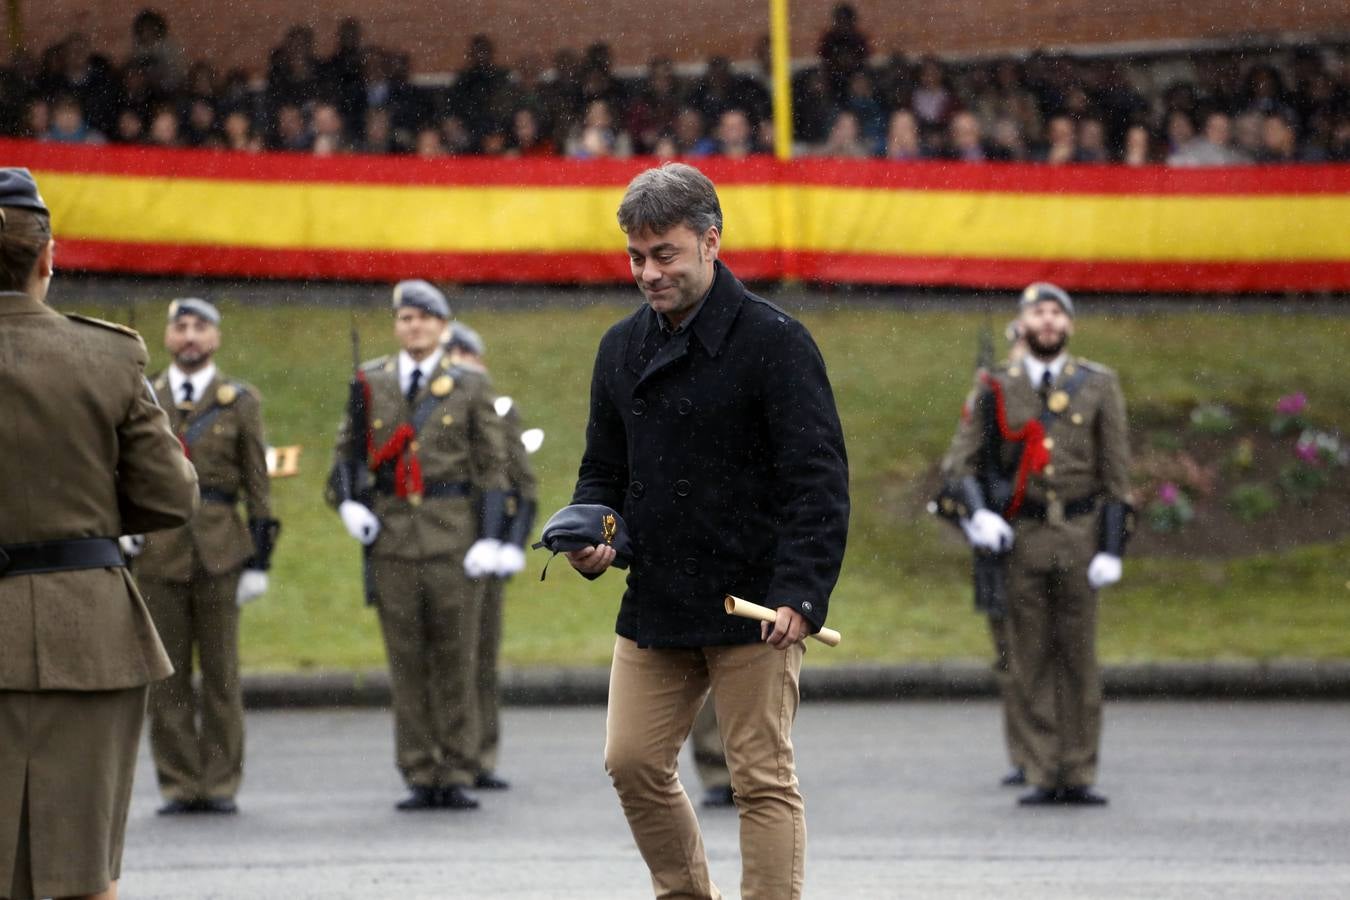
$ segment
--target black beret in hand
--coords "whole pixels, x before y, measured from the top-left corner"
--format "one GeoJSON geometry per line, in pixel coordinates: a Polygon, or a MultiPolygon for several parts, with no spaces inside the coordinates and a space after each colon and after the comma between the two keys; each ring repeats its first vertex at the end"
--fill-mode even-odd
{"type": "Polygon", "coordinates": [[[533,549],[545,548],[555,554],[601,545],[611,545],[617,552],[612,566],[622,569],[627,568],[632,558],[632,546],[624,520],[615,510],[600,504],[574,504],[563,508],[551,516],[544,526],[540,541],[532,545],[533,549]]]}

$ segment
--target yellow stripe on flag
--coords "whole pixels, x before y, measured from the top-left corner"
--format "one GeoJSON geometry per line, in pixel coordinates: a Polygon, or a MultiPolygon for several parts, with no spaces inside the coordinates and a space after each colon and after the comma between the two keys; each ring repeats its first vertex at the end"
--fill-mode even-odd
{"type": "MultiPolygon", "coordinates": [[[[898,190],[792,185],[730,185],[720,188],[728,249],[804,251],[947,258],[1234,262],[1344,260],[1350,258],[1350,196],[1330,194],[1288,195],[1143,196],[898,190]]],[[[269,182],[37,172],[59,237],[97,241],[299,250],[355,250],[466,253],[519,252],[622,252],[623,237],[614,218],[624,187],[446,186],[269,182]]]]}

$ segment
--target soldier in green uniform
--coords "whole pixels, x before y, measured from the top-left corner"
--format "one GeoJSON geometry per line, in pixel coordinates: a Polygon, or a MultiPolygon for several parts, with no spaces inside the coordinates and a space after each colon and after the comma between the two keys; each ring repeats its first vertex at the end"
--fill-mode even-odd
{"type": "Polygon", "coordinates": [[[1007,712],[1022,739],[1027,781],[1035,788],[1018,800],[1023,805],[1066,804],[1101,805],[1107,799],[1092,789],[1097,775],[1101,714],[1101,678],[1096,656],[1097,591],[1119,580],[1130,521],[1129,449],[1124,399],[1117,376],[1111,370],[1066,353],[1074,328],[1074,306],[1066,292],[1049,283],[1036,283],[1022,293],[1019,318],[1028,352],[1021,361],[985,374],[974,403],[968,405],[946,461],[946,503],[953,507],[971,544],[979,550],[1006,555],[1008,674],[1012,696],[1007,712]],[[980,463],[992,439],[995,478],[980,463]]]}
{"type": "Polygon", "coordinates": [[[128,574],[116,540],[119,533],[177,527],[190,519],[197,501],[196,477],[144,377],[147,349],[136,332],[111,323],[55,313],[45,302],[52,279],[54,250],[49,213],[27,169],[0,168],[0,647],[0,896],[12,900],[56,896],[116,900],[126,822],[148,685],[172,670],[136,584],[128,574]]]}
{"type": "Polygon", "coordinates": [[[328,495],[349,534],[366,547],[367,600],[377,607],[389,662],[394,706],[397,765],[411,793],[396,806],[402,810],[477,808],[478,801],[469,790],[478,772],[478,730],[475,674],[484,577],[496,569],[506,525],[507,471],[506,429],[495,409],[492,385],[484,373],[454,364],[440,344],[450,311],[443,294],[424,280],[401,281],[393,291],[394,331],[402,350],[359,366],[346,417],[339,431],[328,495]]]}
{"type": "Polygon", "coordinates": [[[213,304],[198,298],[181,298],[170,303],[164,343],[173,363],[153,380],[154,389],[200,478],[202,507],[188,526],[147,536],[123,539],[124,550],[135,557],[133,568],[176,672],[152,688],[150,700],[150,738],[162,797],[161,814],[237,812],[235,797],[242,779],[244,750],[243,706],[238,656],[238,632],[241,607],[267,591],[271,552],[279,524],[272,518],[260,395],[254,388],[219,371],[213,360],[220,345],[220,313],[213,304]],[[194,695],[192,678],[194,649],[201,675],[200,699],[194,695]],[[247,525],[239,513],[240,502],[247,510],[247,525]]]}
{"type": "MultiPolygon", "coordinates": [[[[524,546],[532,528],[537,508],[537,481],[521,438],[521,422],[518,407],[509,396],[498,396],[493,406],[502,419],[506,437],[509,491],[507,499],[507,532],[493,569],[487,576],[482,602],[477,657],[476,681],[480,735],[475,786],[480,789],[501,790],[509,788],[509,783],[496,772],[500,739],[498,681],[498,661],[502,637],[503,593],[506,580],[522,571],[525,565],[524,546]]],[[[482,358],[486,347],[476,331],[457,320],[450,327],[446,348],[454,365],[486,373],[482,358]]]]}

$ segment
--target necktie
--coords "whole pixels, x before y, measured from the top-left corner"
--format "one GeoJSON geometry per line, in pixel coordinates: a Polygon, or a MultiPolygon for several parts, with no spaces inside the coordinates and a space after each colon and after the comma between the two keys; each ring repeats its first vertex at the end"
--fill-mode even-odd
{"type": "Polygon", "coordinates": [[[193,383],[189,380],[185,380],[183,386],[183,402],[186,404],[192,404],[194,401],[194,390],[193,383]]]}
{"type": "Polygon", "coordinates": [[[422,375],[420,367],[412,371],[408,390],[406,396],[407,401],[411,403],[417,395],[422,375]]]}
{"type": "Polygon", "coordinates": [[[1039,392],[1043,403],[1045,403],[1051,391],[1053,381],[1052,372],[1047,368],[1043,373],[1039,392]]]}

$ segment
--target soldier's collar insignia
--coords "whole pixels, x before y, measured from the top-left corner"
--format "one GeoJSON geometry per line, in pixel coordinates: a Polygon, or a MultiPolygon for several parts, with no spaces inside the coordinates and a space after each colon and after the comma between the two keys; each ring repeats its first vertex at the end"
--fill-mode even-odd
{"type": "Polygon", "coordinates": [[[219,405],[224,406],[228,406],[234,403],[238,395],[237,387],[227,384],[219,387],[216,393],[216,400],[219,405]]]}
{"type": "Polygon", "coordinates": [[[1056,390],[1048,396],[1047,405],[1050,410],[1055,413],[1061,413],[1068,408],[1070,400],[1069,394],[1062,390],[1056,390]]]}
{"type": "Polygon", "coordinates": [[[439,367],[443,370],[447,370],[451,367],[451,362],[447,355],[443,355],[439,363],[439,367]]]}
{"type": "Polygon", "coordinates": [[[383,368],[387,372],[391,372],[395,370],[395,362],[391,360],[386,362],[383,368]]]}
{"type": "Polygon", "coordinates": [[[1016,378],[1020,377],[1022,374],[1022,369],[1018,366],[1013,366],[1009,368],[1008,373],[1011,377],[1016,378]]]}
{"type": "Polygon", "coordinates": [[[454,388],[454,379],[448,375],[442,375],[431,381],[430,390],[433,396],[439,397],[443,397],[449,394],[454,388]]]}

